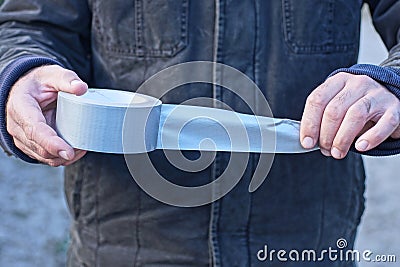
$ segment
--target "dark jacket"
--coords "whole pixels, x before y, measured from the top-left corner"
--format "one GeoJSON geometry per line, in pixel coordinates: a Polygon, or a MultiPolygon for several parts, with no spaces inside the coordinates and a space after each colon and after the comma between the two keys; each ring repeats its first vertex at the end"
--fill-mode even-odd
{"type": "MultiPolygon", "coordinates": [[[[13,70],[20,70],[19,75],[32,67],[56,62],[75,71],[92,87],[134,90],[151,75],[173,64],[195,60],[216,61],[235,67],[255,81],[266,97],[276,117],[300,119],[306,98],[312,90],[336,69],[355,65],[358,53],[361,1],[357,0],[284,0],[280,1],[204,0],[200,1],[178,0],[171,1],[35,0],[8,0],[2,5],[0,16],[0,69],[2,80],[2,109],[10,85],[14,81],[9,77],[13,70]]],[[[352,153],[340,161],[323,157],[319,152],[300,155],[277,155],[267,179],[257,191],[251,194],[246,189],[260,155],[252,154],[246,171],[238,185],[225,197],[209,205],[195,208],[176,208],[158,202],[141,191],[131,178],[122,156],[90,153],[74,165],[66,168],[65,183],[66,196],[73,219],[72,240],[69,257],[70,266],[205,266],[212,262],[216,266],[268,266],[256,259],[257,252],[267,244],[272,249],[314,249],[318,251],[335,246],[337,238],[346,238],[352,247],[363,209],[364,173],[360,156],[352,153]]],[[[400,58],[400,2],[396,0],[371,1],[369,2],[375,25],[386,45],[391,51],[389,59],[375,73],[382,83],[391,85],[386,73],[394,76],[392,92],[398,91],[400,58]]],[[[177,169],[167,162],[161,151],[149,153],[158,171],[174,183],[191,186],[207,183],[222,174],[230,158],[229,153],[218,153],[213,165],[199,173],[188,173],[177,169]]],[[[178,103],[196,97],[213,97],[228,104],[237,111],[248,112],[247,107],[231,93],[217,86],[195,84],[180,88],[163,97],[163,103],[178,103]]],[[[338,262],[327,261],[321,266],[339,266],[338,262]]],[[[9,142],[7,148],[26,160],[26,156],[14,151],[9,142]]],[[[157,96],[157,87],[145,93],[157,96]]],[[[3,145],[9,139],[3,130],[3,145]]],[[[198,156],[194,153],[186,153],[189,158],[198,156]]],[[[297,262],[292,266],[303,266],[297,262]]]]}

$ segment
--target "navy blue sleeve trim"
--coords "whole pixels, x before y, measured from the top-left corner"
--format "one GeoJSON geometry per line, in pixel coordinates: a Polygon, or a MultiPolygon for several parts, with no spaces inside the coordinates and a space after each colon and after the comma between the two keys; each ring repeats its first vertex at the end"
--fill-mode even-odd
{"type": "MultiPolygon", "coordinates": [[[[349,68],[342,68],[335,71],[329,75],[329,77],[334,75],[340,72],[346,72],[351,74],[360,75],[366,75],[372,78],[378,82],[382,84],[391,92],[400,99],[400,70],[395,68],[378,66],[374,65],[366,64],[357,64],[349,68]]],[[[389,138],[375,148],[371,150],[365,152],[361,152],[355,149],[354,144],[352,146],[351,151],[366,155],[375,156],[386,156],[398,154],[400,153],[400,139],[389,138]]]]}
{"type": "Polygon", "coordinates": [[[6,153],[11,154],[27,162],[32,163],[38,163],[38,161],[31,158],[25,154],[20,150],[16,147],[11,136],[7,131],[6,126],[6,105],[8,97],[9,92],[12,87],[17,80],[33,68],[45,65],[54,65],[54,64],[62,66],[59,62],[53,59],[44,57],[28,56],[24,56],[18,58],[5,67],[3,71],[0,74],[0,142],[2,146],[6,153]]]}

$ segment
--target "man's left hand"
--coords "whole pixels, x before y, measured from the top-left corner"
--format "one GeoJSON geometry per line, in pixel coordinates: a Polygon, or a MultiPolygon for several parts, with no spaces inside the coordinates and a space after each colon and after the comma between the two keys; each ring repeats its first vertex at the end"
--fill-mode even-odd
{"type": "Polygon", "coordinates": [[[341,72],[329,78],[312,92],[307,99],[301,122],[300,136],[300,140],[304,148],[312,148],[318,143],[322,153],[326,156],[332,156],[337,159],[341,159],[346,156],[352,143],[356,140],[355,146],[357,150],[362,152],[367,151],[377,146],[389,137],[396,138],[400,138],[400,100],[382,85],[371,78],[363,75],[355,75],[341,72]]]}

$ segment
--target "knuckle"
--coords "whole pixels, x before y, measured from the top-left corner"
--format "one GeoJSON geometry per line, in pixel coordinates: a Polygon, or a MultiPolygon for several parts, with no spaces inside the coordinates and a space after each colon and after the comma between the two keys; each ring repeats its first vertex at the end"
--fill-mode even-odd
{"type": "Polygon", "coordinates": [[[332,103],[332,105],[340,106],[344,104],[345,103],[347,99],[351,99],[352,95],[352,91],[350,90],[343,90],[339,92],[336,97],[333,98],[330,103],[332,103]]]}
{"type": "Polygon", "coordinates": [[[356,104],[349,108],[349,116],[351,117],[353,121],[362,121],[366,120],[367,117],[369,112],[370,107],[370,103],[365,102],[365,100],[363,100],[361,104],[356,104]]]}
{"type": "Polygon", "coordinates": [[[372,86],[375,87],[375,81],[368,76],[364,75],[356,75],[353,79],[354,86],[358,88],[364,88],[366,89],[372,86]]]}
{"type": "Polygon", "coordinates": [[[50,166],[53,167],[57,167],[57,166],[55,162],[56,161],[50,160],[46,160],[45,163],[50,166]]]}
{"type": "Polygon", "coordinates": [[[55,160],[47,160],[45,163],[52,167],[58,167],[62,165],[62,162],[58,161],[60,160],[53,159],[55,160]]]}
{"type": "Polygon", "coordinates": [[[34,141],[35,131],[35,127],[33,125],[29,124],[24,124],[23,127],[27,140],[32,141],[34,141]]]}
{"type": "Polygon", "coordinates": [[[314,135],[318,134],[319,130],[319,127],[317,125],[309,123],[304,129],[304,132],[314,135]]]}
{"type": "Polygon", "coordinates": [[[361,109],[355,109],[353,110],[349,113],[352,119],[352,121],[361,121],[365,120],[367,116],[365,112],[361,109]]]}
{"type": "Polygon", "coordinates": [[[59,71],[63,69],[61,66],[57,65],[45,65],[37,68],[37,72],[39,75],[44,74],[42,75],[47,75],[47,73],[54,73],[59,71]]]}
{"type": "Polygon", "coordinates": [[[337,79],[343,79],[348,78],[349,74],[346,72],[339,72],[335,74],[336,75],[331,76],[326,80],[328,81],[329,79],[329,81],[337,79]]]}
{"type": "Polygon", "coordinates": [[[384,86],[368,76],[364,75],[360,75],[357,82],[358,87],[371,95],[372,94],[376,96],[382,96],[382,95],[387,93],[388,91],[384,86]]]}
{"type": "Polygon", "coordinates": [[[48,65],[50,66],[44,65],[45,66],[40,66],[33,69],[29,74],[30,75],[32,75],[33,79],[39,82],[40,83],[41,83],[43,79],[44,78],[42,77],[46,75],[46,71],[51,71],[53,65],[48,65]]]}
{"type": "Polygon", "coordinates": [[[62,73],[62,79],[70,79],[75,78],[78,76],[75,74],[76,73],[72,71],[67,69],[64,69],[62,73]]]}
{"type": "Polygon", "coordinates": [[[51,158],[52,156],[47,150],[42,147],[36,147],[35,145],[36,150],[35,152],[42,157],[48,159],[46,158],[51,158]]]}
{"type": "Polygon", "coordinates": [[[336,147],[343,148],[347,147],[351,144],[353,140],[350,139],[348,135],[345,135],[339,138],[334,140],[334,144],[332,144],[336,147]]]}
{"type": "Polygon", "coordinates": [[[387,122],[390,127],[396,129],[399,125],[399,115],[396,113],[391,112],[389,113],[388,114],[386,120],[387,122]]]}
{"type": "Polygon", "coordinates": [[[39,147],[37,147],[35,143],[30,141],[29,143],[28,141],[27,147],[32,151],[39,155],[40,154],[39,147]]]}
{"type": "Polygon", "coordinates": [[[323,94],[322,93],[318,91],[314,91],[309,95],[307,99],[307,103],[311,105],[313,107],[319,108],[323,108],[325,105],[325,98],[323,94]]]}
{"type": "Polygon", "coordinates": [[[360,84],[370,83],[371,82],[371,78],[367,77],[369,76],[363,75],[356,75],[354,79],[360,84]]]}
{"type": "Polygon", "coordinates": [[[333,104],[329,104],[325,110],[324,115],[324,117],[330,121],[338,121],[341,119],[342,115],[342,111],[340,107],[340,106],[333,104]]]}
{"type": "Polygon", "coordinates": [[[47,151],[46,147],[39,145],[35,142],[30,140],[27,146],[32,151],[41,157],[45,159],[49,159],[53,157],[53,155],[47,151]]]}
{"type": "Polygon", "coordinates": [[[72,71],[67,69],[63,69],[63,74],[66,75],[74,75],[76,74],[72,71]]]}
{"type": "Polygon", "coordinates": [[[368,96],[363,98],[362,101],[363,104],[367,112],[370,112],[371,108],[375,106],[378,106],[378,101],[376,97],[376,95],[373,95],[369,94],[368,96]]]}
{"type": "Polygon", "coordinates": [[[332,145],[332,140],[326,137],[320,137],[319,143],[320,147],[321,147],[327,150],[331,150],[330,149],[332,145]]]}
{"type": "Polygon", "coordinates": [[[373,135],[373,140],[374,138],[375,142],[381,142],[387,138],[386,134],[385,133],[385,132],[378,130],[376,131],[375,131],[373,135]]]}
{"type": "Polygon", "coordinates": [[[330,146],[326,143],[322,141],[320,141],[320,145],[319,143],[320,148],[327,150],[330,150],[330,147],[332,146],[330,146]]]}
{"type": "Polygon", "coordinates": [[[325,150],[330,151],[332,146],[331,144],[327,144],[321,143],[319,144],[320,148],[325,150]]]}
{"type": "Polygon", "coordinates": [[[326,150],[330,150],[331,148],[331,144],[325,142],[321,142],[320,147],[326,150]]]}

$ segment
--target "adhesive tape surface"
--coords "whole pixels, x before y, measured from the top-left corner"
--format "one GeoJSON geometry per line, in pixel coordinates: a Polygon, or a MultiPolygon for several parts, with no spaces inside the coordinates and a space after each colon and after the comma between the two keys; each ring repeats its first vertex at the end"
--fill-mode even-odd
{"type": "Polygon", "coordinates": [[[82,97],[62,92],[58,94],[56,121],[57,131],[61,137],[73,147],[85,150],[107,153],[130,154],[148,152],[158,149],[215,151],[250,152],[267,153],[302,153],[317,149],[305,150],[299,143],[299,122],[286,119],[278,119],[239,113],[227,110],[204,107],[181,105],[162,104],[160,100],[146,95],[123,91],[103,89],[90,89],[82,97]]]}

